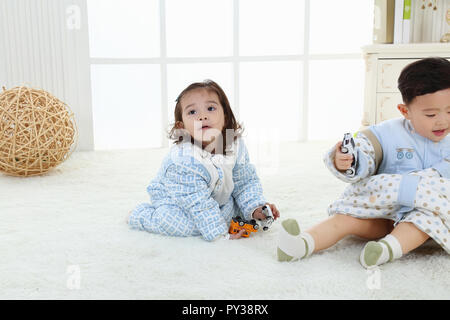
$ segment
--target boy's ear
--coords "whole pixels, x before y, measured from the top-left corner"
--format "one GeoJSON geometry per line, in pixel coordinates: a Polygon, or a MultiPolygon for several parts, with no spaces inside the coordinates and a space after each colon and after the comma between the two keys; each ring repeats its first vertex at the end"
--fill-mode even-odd
{"type": "Polygon", "coordinates": [[[409,111],[408,107],[404,104],[398,104],[397,108],[403,116],[407,119],[409,119],[410,118],[409,111]]]}

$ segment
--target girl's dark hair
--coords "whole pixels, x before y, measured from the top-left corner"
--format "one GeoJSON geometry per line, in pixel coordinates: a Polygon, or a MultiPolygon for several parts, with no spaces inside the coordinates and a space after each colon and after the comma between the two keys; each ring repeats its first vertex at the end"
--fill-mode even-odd
{"type": "Polygon", "coordinates": [[[398,88],[401,92],[404,104],[408,105],[413,101],[415,97],[450,88],[450,61],[439,57],[431,57],[416,61],[406,66],[402,71],[398,79],[398,88]]]}
{"type": "Polygon", "coordinates": [[[185,94],[196,89],[204,89],[216,93],[223,108],[224,114],[224,127],[222,131],[223,143],[223,152],[225,152],[232,142],[242,135],[243,129],[241,125],[237,122],[233,113],[228,99],[222,88],[214,81],[208,79],[201,82],[196,82],[191,84],[180,93],[176,100],[176,104],[174,112],[174,118],[175,122],[169,132],[169,138],[173,140],[176,145],[182,142],[188,142],[184,140],[189,139],[191,143],[194,143],[193,137],[190,136],[185,130],[180,128],[178,124],[182,121],[182,111],[181,101],[185,94]],[[231,141],[227,141],[227,139],[231,135],[227,136],[227,128],[228,131],[232,130],[233,133],[231,141]]]}

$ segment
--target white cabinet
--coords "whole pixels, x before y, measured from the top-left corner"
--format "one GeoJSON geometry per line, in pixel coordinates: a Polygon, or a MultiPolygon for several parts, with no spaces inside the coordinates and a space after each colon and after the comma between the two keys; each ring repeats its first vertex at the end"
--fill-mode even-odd
{"type": "Polygon", "coordinates": [[[391,44],[366,46],[362,48],[366,64],[365,82],[364,109],[362,123],[363,127],[378,123],[388,119],[401,116],[400,112],[397,109],[397,105],[402,103],[402,98],[397,86],[397,80],[403,68],[407,65],[417,60],[427,57],[435,56],[444,57],[450,60],[450,43],[415,43],[413,44],[407,44],[395,45],[391,44]]]}

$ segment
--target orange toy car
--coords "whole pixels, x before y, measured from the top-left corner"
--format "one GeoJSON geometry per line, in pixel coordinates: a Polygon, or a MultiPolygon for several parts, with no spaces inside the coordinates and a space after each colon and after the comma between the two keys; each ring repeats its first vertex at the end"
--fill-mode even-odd
{"type": "Polygon", "coordinates": [[[249,237],[250,233],[254,232],[258,232],[259,226],[256,221],[256,220],[253,219],[249,221],[245,220],[240,217],[233,217],[230,224],[229,233],[231,234],[235,234],[239,232],[241,230],[245,228],[246,232],[244,232],[242,236],[245,237],[249,237]]]}

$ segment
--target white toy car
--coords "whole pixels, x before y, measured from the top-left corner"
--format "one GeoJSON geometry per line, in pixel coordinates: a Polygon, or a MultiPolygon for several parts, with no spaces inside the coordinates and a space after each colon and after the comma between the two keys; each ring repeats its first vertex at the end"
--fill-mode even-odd
{"type": "Polygon", "coordinates": [[[342,143],[341,148],[341,152],[347,154],[347,153],[353,155],[353,160],[350,168],[348,168],[345,172],[347,176],[352,177],[356,174],[357,158],[357,153],[354,141],[352,135],[349,133],[345,133],[342,143]]]}
{"type": "Polygon", "coordinates": [[[263,220],[258,220],[258,224],[262,227],[263,231],[267,231],[272,224],[272,223],[274,220],[273,214],[270,207],[271,206],[265,205],[262,208],[262,213],[267,217],[263,220]]]}

